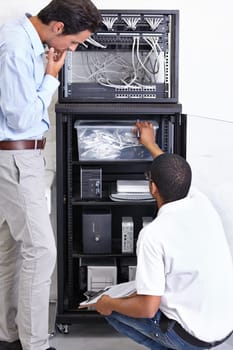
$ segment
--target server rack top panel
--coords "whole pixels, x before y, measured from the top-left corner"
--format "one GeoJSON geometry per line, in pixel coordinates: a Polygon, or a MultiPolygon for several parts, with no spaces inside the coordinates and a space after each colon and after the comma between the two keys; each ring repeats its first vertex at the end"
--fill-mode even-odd
{"type": "Polygon", "coordinates": [[[76,103],[91,102],[100,103],[116,102],[123,103],[178,103],[178,54],[179,32],[179,10],[100,10],[102,15],[102,23],[98,31],[89,38],[83,45],[79,45],[75,52],[68,52],[64,66],[60,74],[59,103],[76,103]]]}

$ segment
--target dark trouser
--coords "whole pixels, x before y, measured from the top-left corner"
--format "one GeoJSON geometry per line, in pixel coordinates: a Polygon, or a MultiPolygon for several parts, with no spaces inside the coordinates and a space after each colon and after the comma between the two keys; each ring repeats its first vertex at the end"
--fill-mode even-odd
{"type": "Polygon", "coordinates": [[[119,333],[123,334],[137,342],[153,350],[166,350],[170,349],[181,350],[193,350],[208,349],[219,344],[226,340],[226,338],[220,342],[209,343],[200,341],[192,336],[187,337],[187,333],[182,327],[183,333],[179,332],[181,326],[176,326],[179,324],[173,320],[168,320],[159,310],[154,317],[150,319],[148,318],[133,318],[113,312],[110,316],[106,317],[108,323],[114,327],[119,333]]]}

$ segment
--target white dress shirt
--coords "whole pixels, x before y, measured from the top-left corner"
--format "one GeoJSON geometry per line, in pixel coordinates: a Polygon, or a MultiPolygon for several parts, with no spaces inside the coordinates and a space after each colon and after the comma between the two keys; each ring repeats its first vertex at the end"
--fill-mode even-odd
{"type": "Polygon", "coordinates": [[[221,221],[219,216],[206,196],[193,189],[186,198],[163,205],[158,212],[158,216],[140,232],[137,245],[137,253],[138,259],[136,275],[136,284],[138,294],[161,296],[160,310],[169,318],[177,321],[190,333],[200,339],[209,342],[222,339],[233,329],[233,268],[231,255],[221,221]]]}

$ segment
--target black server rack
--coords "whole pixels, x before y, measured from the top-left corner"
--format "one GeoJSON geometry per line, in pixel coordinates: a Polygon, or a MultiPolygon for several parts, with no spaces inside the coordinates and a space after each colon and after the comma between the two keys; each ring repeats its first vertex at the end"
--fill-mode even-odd
{"type": "MultiPolygon", "coordinates": [[[[79,303],[85,299],[84,292],[104,288],[103,275],[112,284],[124,282],[133,278],[136,264],[136,241],[144,220],[156,216],[156,203],[152,200],[136,200],[131,198],[115,199],[116,185],[118,181],[143,180],[152,160],[151,156],[135,137],[133,129],[137,120],[150,120],[156,130],[157,142],[165,152],[176,153],[186,157],[186,117],[182,112],[182,106],[178,102],[178,11],[102,10],[103,22],[101,28],[90,40],[88,48],[82,48],[68,57],[60,76],[61,82],[59,96],[59,102],[56,106],[57,200],[58,268],[58,297],[57,320],[61,330],[68,328],[62,326],[74,323],[81,317],[98,316],[92,309],[78,309],[79,303]],[[131,75],[127,84],[125,76],[117,76],[115,62],[114,75],[105,79],[117,86],[106,86],[86,77],[94,76],[96,72],[85,72],[85,66],[89,58],[92,63],[101,61],[106,53],[109,57],[114,53],[129,63],[129,55],[131,59],[128,69],[132,64],[141,72],[141,60],[148,70],[148,57],[150,44],[144,39],[151,36],[163,51],[162,57],[168,56],[168,61],[164,60],[162,71],[166,73],[163,80],[150,80],[152,72],[145,73],[147,81],[140,75],[140,85],[136,84],[131,75]],[[125,218],[132,223],[132,237],[129,247],[123,246],[123,222],[125,218]],[[120,83],[124,85],[122,91],[118,91],[120,83]]],[[[154,68],[158,64],[158,59],[154,59],[154,68]]]]}
{"type": "Polygon", "coordinates": [[[110,102],[137,103],[178,103],[178,83],[179,15],[179,11],[156,11],[102,10],[102,27],[85,44],[78,47],[77,51],[68,53],[64,67],[60,76],[61,82],[59,97],[59,102],[97,102],[106,103],[110,102]]]}

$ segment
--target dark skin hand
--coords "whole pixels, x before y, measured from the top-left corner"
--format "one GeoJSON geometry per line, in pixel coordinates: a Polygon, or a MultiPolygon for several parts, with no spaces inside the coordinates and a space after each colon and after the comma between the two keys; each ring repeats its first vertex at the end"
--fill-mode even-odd
{"type": "Polygon", "coordinates": [[[141,121],[136,123],[136,127],[139,129],[140,137],[139,142],[146,147],[151,154],[153,158],[154,158],[163,153],[163,152],[158,145],[155,140],[156,134],[155,136],[154,128],[152,124],[152,123],[145,121],[141,121]]]}

